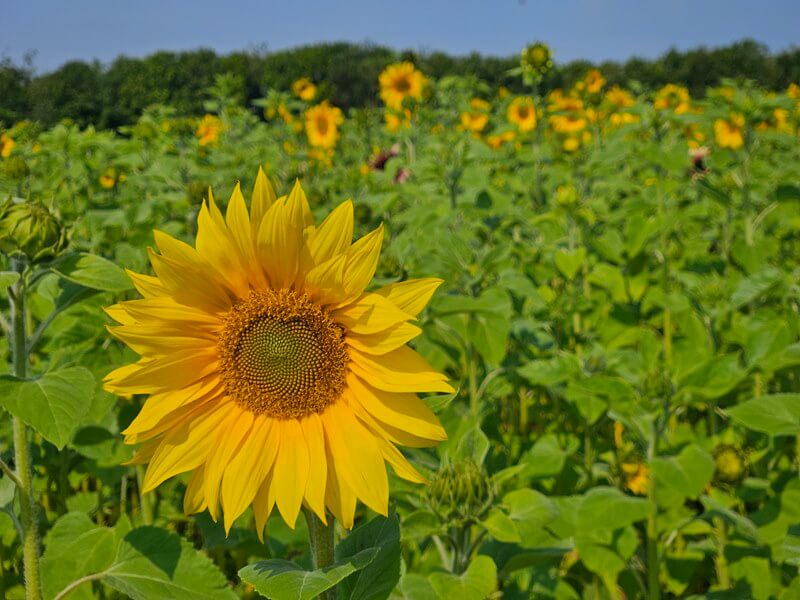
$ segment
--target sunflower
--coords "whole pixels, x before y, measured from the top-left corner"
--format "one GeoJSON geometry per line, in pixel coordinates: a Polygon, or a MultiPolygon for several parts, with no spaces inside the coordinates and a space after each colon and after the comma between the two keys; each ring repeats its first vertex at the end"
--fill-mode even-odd
{"type": "Polygon", "coordinates": [[[126,444],[143,444],[131,462],[149,463],[143,483],[145,493],[179,473],[192,472],[183,503],[187,514],[207,510],[217,520],[222,506],[225,529],[252,504],[259,536],[274,506],[292,528],[303,505],[325,522],[327,510],[351,529],[357,500],[385,516],[388,506],[387,461],[399,477],[414,482],[425,482],[395,446],[429,447],[447,438],[442,426],[416,393],[453,391],[444,377],[406,344],[422,331],[411,322],[420,313],[442,280],[432,279],[409,280],[366,292],[377,265],[383,236],[382,226],[352,244],[353,203],[346,200],[317,227],[299,182],[289,195],[277,199],[263,172],[259,171],[249,212],[237,184],[224,217],[211,196],[199,213],[195,248],[156,230],[154,237],[160,253],[149,252],[155,276],[128,273],[143,298],[116,304],[106,310],[119,325],[109,330],[141,356],[140,361],[117,369],[105,377],[106,390],[122,395],[149,394],[141,412],[124,432],[126,444]]]}
{"type": "Polygon", "coordinates": [[[516,97],[510,104],[507,111],[507,118],[510,123],[516,125],[519,131],[523,133],[533,130],[536,126],[537,122],[536,109],[533,100],[529,97],[516,97]]]}
{"type": "Polygon", "coordinates": [[[714,133],[717,144],[722,148],[728,148],[734,150],[741,148],[744,144],[744,128],[745,122],[743,116],[734,112],[728,119],[717,119],[714,124],[714,133]]]}
{"type": "Polygon", "coordinates": [[[291,86],[292,92],[294,95],[304,101],[310,101],[315,98],[317,91],[317,87],[308,78],[304,77],[293,82],[291,86]]]}
{"type": "Polygon", "coordinates": [[[470,110],[464,111],[460,114],[460,125],[461,129],[471,132],[475,134],[479,133],[485,128],[489,121],[489,117],[488,113],[492,106],[489,103],[479,98],[474,98],[469,102],[470,110]]]}
{"type": "Polygon", "coordinates": [[[11,137],[4,133],[0,137],[0,157],[5,158],[10,156],[16,143],[11,137]]]}
{"type": "Polygon", "coordinates": [[[198,126],[195,133],[199,141],[200,146],[212,145],[217,143],[220,135],[224,128],[223,122],[217,117],[213,115],[206,114],[198,126]]]}
{"type": "Polygon", "coordinates": [[[418,101],[422,99],[424,90],[428,80],[411,62],[406,61],[388,66],[379,76],[380,95],[385,105],[396,110],[402,108],[403,102],[408,98],[418,101]]]}
{"type": "Polygon", "coordinates": [[[384,118],[386,129],[390,132],[394,133],[402,129],[410,128],[412,114],[409,109],[403,109],[402,111],[389,109],[384,112],[384,118]]]}
{"type": "Polygon", "coordinates": [[[691,99],[687,88],[673,84],[667,84],[660,89],[656,94],[653,105],[657,110],[673,110],[675,114],[682,114],[688,112],[690,108],[690,103],[691,99]]]}
{"type": "Polygon", "coordinates": [[[305,128],[309,144],[314,147],[327,148],[334,148],[339,138],[339,132],[338,128],[344,121],[341,110],[325,101],[308,109],[305,114],[305,128]]]}

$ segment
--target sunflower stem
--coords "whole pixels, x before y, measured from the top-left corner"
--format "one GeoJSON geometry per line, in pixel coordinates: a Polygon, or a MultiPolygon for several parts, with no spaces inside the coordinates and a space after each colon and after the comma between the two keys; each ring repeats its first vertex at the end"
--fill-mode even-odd
{"type": "MultiPolygon", "coordinates": [[[[329,516],[329,521],[327,525],[323,523],[314,512],[304,507],[303,509],[308,527],[310,548],[314,569],[322,569],[333,564],[334,560],[334,529],[335,522],[333,516],[329,516]]],[[[335,588],[324,592],[318,597],[322,600],[335,600],[336,595],[335,588]]]]}
{"type": "MultiPolygon", "coordinates": [[[[16,474],[18,482],[17,489],[20,505],[20,519],[22,527],[23,567],[27,600],[40,600],[41,596],[39,561],[39,545],[35,497],[28,431],[24,422],[14,416],[13,421],[13,430],[16,474]]],[[[14,269],[20,276],[9,296],[11,312],[12,348],[13,373],[15,377],[22,379],[26,378],[28,357],[26,335],[25,284],[24,280],[25,262],[14,259],[12,263],[14,269]]]]}

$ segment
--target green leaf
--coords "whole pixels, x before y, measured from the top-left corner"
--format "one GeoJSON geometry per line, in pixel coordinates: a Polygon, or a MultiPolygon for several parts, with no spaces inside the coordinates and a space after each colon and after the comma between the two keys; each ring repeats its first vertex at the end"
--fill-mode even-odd
{"type": "Polygon", "coordinates": [[[722,356],[717,356],[701,364],[682,379],[679,388],[679,392],[695,394],[707,399],[713,399],[718,398],[728,393],[745,377],[746,373],[739,365],[739,359],[737,355],[730,354],[722,356]]]}
{"type": "Polygon", "coordinates": [[[657,457],[650,462],[656,486],[656,500],[663,505],[680,505],[687,499],[695,499],[701,494],[712,477],[714,472],[714,461],[710,454],[698,446],[693,444],[684,448],[677,457],[657,457]]]}
{"type": "Polygon", "coordinates": [[[429,576],[429,580],[437,595],[443,600],[484,600],[496,590],[496,566],[491,558],[480,554],[471,563],[466,572],[459,576],[446,573],[434,573],[429,576]]]}
{"type": "Polygon", "coordinates": [[[53,267],[55,273],[67,280],[85,287],[102,291],[119,292],[125,291],[133,288],[132,283],[123,270],[108,260],[96,255],[83,253],[66,256],[53,267]]]}
{"type": "Polygon", "coordinates": [[[558,516],[559,512],[555,504],[548,498],[542,494],[532,489],[521,489],[510,492],[503,497],[503,504],[507,509],[509,519],[514,523],[515,527],[521,538],[521,546],[526,547],[535,547],[544,543],[549,537],[545,530],[545,526],[551,522],[558,516]]]}
{"type": "Polygon", "coordinates": [[[772,436],[795,435],[800,434],[800,394],[775,394],[755,398],[726,410],[731,417],[749,428],[772,436]]]}
{"type": "Polygon", "coordinates": [[[416,574],[406,574],[400,580],[396,590],[392,593],[391,600],[432,600],[438,597],[432,585],[424,576],[416,574]]]}
{"type": "Polygon", "coordinates": [[[18,272],[12,271],[0,271],[0,293],[4,293],[7,288],[8,288],[18,281],[20,276],[18,272]]]}
{"type": "Polygon", "coordinates": [[[602,486],[593,488],[585,494],[578,508],[577,521],[577,530],[581,532],[602,531],[609,531],[618,529],[645,519],[652,511],[652,504],[644,499],[631,497],[624,494],[616,488],[602,486]]]}
{"type": "Polygon", "coordinates": [[[334,586],[345,578],[368,565],[379,552],[379,548],[368,548],[341,563],[337,562],[326,568],[309,572],[293,562],[275,559],[262,561],[246,566],[239,571],[240,578],[245,582],[252,585],[258,593],[267,598],[278,600],[310,600],[334,586]]]}
{"type": "Polygon", "coordinates": [[[532,361],[523,366],[518,369],[519,374],[526,378],[533,385],[537,385],[548,387],[564,382],[579,375],[581,369],[579,359],[571,354],[562,354],[549,359],[532,361]]]}
{"type": "Polygon", "coordinates": [[[84,416],[88,410],[95,392],[95,381],[91,372],[82,367],[72,367],[49,372],[37,379],[23,380],[8,375],[0,376],[0,405],[7,409],[12,415],[19,418],[60,449],[69,442],[84,416]]]}
{"type": "Polygon", "coordinates": [[[335,550],[336,561],[340,563],[368,550],[377,550],[371,562],[339,583],[337,587],[337,598],[344,600],[385,600],[397,583],[400,577],[401,550],[400,545],[400,528],[397,514],[393,512],[387,517],[378,517],[354,530],[338,544],[335,550]]]}
{"type": "Polygon", "coordinates": [[[562,249],[555,252],[554,259],[557,268],[567,280],[572,280],[575,276],[586,258],[586,250],[583,246],[571,251],[562,249]]]}
{"type": "Polygon", "coordinates": [[[485,519],[481,523],[492,537],[498,541],[509,543],[520,543],[522,539],[514,523],[511,518],[498,508],[493,508],[485,519]]]}

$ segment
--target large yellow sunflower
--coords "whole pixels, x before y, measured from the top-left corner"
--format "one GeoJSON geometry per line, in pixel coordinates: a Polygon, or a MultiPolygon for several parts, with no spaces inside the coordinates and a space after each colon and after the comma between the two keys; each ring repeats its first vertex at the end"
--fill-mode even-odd
{"type": "Polygon", "coordinates": [[[516,97],[509,105],[507,112],[507,118],[509,122],[517,127],[519,131],[524,133],[532,130],[536,127],[537,121],[536,108],[533,100],[529,97],[516,97]]]}
{"type": "Polygon", "coordinates": [[[311,146],[322,148],[334,148],[339,138],[339,127],[344,121],[343,115],[341,110],[325,101],[308,109],[305,114],[305,127],[308,141],[311,146]]]}
{"type": "Polygon", "coordinates": [[[214,519],[219,518],[221,505],[226,530],[252,504],[259,536],[274,506],[292,528],[303,505],[325,522],[327,510],[351,529],[357,499],[384,516],[388,505],[387,461],[399,477],[416,482],[425,481],[395,446],[425,447],[447,438],[442,426],[416,393],[453,391],[447,380],[406,344],[421,332],[413,322],[442,281],[437,279],[410,280],[367,291],[378,261],[383,235],[382,226],[352,244],[353,204],[347,200],[316,226],[304,193],[298,183],[289,195],[277,199],[263,172],[259,171],[249,212],[237,184],[224,217],[211,198],[200,210],[195,248],[156,230],[154,237],[160,253],[149,252],[155,276],[128,273],[144,298],[119,303],[106,310],[120,324],[109,331],[142,356],[138,362],[118,368],[106,377],[106,389],[122,395],[149,394],[141,412],[124,432],[126,443],[142,445],[132,462],[149,463],[142,487],[148,492],[172,476],[191,471],[183,505],[188,514],[208,510],[214,519]]]}
{"type": "Polygon", "coordinates": [[[405,99],[410,98],[418,101],[422,99],[427,79],[411,62],[406,61],[388,66],[379,76],[380,94],[382,100],[387,106],[396,110],[401,109],[405,99]]]}

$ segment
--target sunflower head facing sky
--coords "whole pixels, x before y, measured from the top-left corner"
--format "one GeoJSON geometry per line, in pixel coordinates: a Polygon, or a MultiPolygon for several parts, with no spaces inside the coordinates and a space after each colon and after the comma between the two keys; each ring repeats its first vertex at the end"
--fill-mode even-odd
{"type": "Polygon", "coordinates": [[[344,121],[342,111],[337,107],[330,104],[326,101],[308,109],[305,114],[305,128],[308,141],[311,146],[321,148],[331,149],[335,147],[339,138],[339,127],[344,121]]]}
{"type": "Polygon", "coordinates": [[[428,79],[410,62],[406,61],[388,66],[379,76],[380,96],[386,106],[399,111],[407,98],[417,101],[422,100],[425,87],[428,79]]]}
{"type": "Polygon", "coordinates": [[[299,182],[288,196],[277,198],[263,171],[259,171],[249,211],[237,184],[224,217],[211,196],[199,212],[195,247],[156,230],[157,251],[149,251],[154,275],[128,273],[143,298],[121,302],[106,310],[118,324],[109,331],[142,357],[137,362],[118,368],[105,378],[105,389],[121,395],[149,394],[139,415],[124,432],[126,444],[142,444],[132,462],[148,465],[142,488],[148,492],[175,475],[191,472],[183,504],[187,514],[208,510],[215,520],[222,516],[226,530],[251,505],[260,537],[274,507],[292,528],[303,505],[325,522],[329,512],[351,529],[358,500],[384,516],[388,508],[387,461],[399,477],[415,482],[425,482],[396,446],[427,447],[447,438],[438,420],[417,393],[453,392],[447,380],[406,344],[422,331],[414,322],[442,281],[438,279],[410,280],[366,291],[376,269],[383,237],[382,225],[353,244],[353,203],[347,200],[316,225],[299,182]]]}

